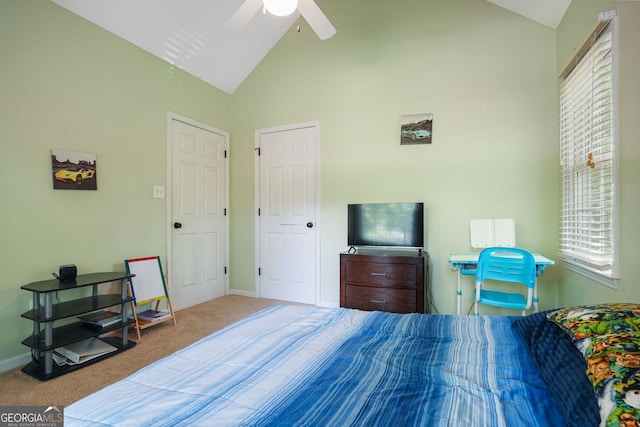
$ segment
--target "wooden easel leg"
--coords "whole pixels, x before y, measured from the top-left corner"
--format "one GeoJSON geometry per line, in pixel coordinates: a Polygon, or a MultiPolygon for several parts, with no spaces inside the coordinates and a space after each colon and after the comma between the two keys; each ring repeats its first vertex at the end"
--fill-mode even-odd
{"type": "MultiPolygon", "coordinates": [[[[175,314],[172,307],[171,301],[168,295],[168,293],[166,297],[167,303],[167,305],[171,315],[172,320],[174,325],[177,325],[176,322],[175,314]]],[[[160,300],[158,300],[157,302],[156,300],[156,305],[155,310],[158,311],[160,302],[160,300]]]]}
{"type": "Polygon", "coordinates": [[[168,307],[170,311],[174,326],[176,325],[176,319],[175,314],[172,307],[171,301],[169,297],[167,297],[167,301],[168,307]]]}

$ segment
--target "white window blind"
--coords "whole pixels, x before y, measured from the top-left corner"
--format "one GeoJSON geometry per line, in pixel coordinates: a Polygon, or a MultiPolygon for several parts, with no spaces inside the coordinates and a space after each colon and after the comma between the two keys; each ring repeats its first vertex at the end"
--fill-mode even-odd
{"type": "Polygon", "coordinates": [[[608,12],[610,19],[602,20],[589,41],[580,51],[571,67],[561,75],[560,94],[560,156],[562,176],[562,209],[560,247],[560,257],[566,261],[568,267],[611,286],[615,277],[615,175],[613,51],[614,45],[612,12],[608,12]]]}

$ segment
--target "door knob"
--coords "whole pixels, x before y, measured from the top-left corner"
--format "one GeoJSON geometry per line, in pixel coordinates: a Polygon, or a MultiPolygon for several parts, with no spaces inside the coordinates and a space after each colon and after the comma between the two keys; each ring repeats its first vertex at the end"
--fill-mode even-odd
{"type": "Polygon", "coordinates": [[[174,224],[174,228],[177,229],[178,229],[182,228],[182,224],[178,222],[175,222],[174,224]]]}
{"type": "Polygon", "coordinates": [[[314,225],[313,222],[309,222],[305,225],[309,228],[313,228],[314,225]]]}

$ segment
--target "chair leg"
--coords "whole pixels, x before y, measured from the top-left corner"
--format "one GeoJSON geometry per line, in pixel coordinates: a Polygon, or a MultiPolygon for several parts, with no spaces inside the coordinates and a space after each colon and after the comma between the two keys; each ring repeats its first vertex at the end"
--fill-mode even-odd
{"type": "Polygon", "coordinates": [[[474,315],[479,315],[478,308],[478,303],[476,300],[474,303],[474,315]]]}

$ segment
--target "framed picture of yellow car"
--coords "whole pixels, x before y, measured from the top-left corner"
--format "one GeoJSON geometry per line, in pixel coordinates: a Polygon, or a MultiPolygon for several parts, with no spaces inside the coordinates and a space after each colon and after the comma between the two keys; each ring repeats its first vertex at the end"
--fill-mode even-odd
{"type": "Polygon", "coordinates": [[[97,190],[96,154],[58,150],[51,150],[53,187],[55,189],[92,190],[97,190]]]}

